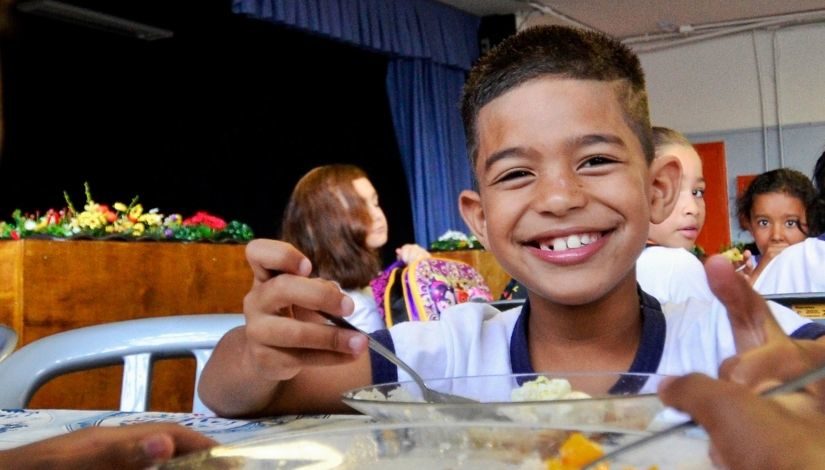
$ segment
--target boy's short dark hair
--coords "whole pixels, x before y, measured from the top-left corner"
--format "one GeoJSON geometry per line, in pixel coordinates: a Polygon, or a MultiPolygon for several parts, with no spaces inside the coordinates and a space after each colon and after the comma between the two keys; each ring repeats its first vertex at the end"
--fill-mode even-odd
{"type": "Polygon", "coordinates": [[[643,70],[637,56],[627,47],[616,40],[604,34],[560,26],[537,26],[525,30],[506,39],[481,58],[472,69],[463,89],[462,104],[462,115],[466,136],[468,153],[474,170],[477,157],[477,117],[481,108],[496,98],[527,81],[549,75],[567,78],[617,82],[616,91],[628,124],[639,140],[648,163],[652,161],[654,152],[643,70]]]}

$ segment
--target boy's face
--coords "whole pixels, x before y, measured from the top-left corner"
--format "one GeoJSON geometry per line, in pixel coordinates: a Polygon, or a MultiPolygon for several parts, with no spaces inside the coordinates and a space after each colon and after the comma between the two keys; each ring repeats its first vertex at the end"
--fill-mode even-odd
{"type": "Polygon", "coordinates": [[[690,249],[694,247],[705,222],[706,209],[704,197],[706,185],[702,169],[702,162],[698,154],[693,147],[675,144],[666,146],[660,150],[657,149],[657,155],[674,155],[682,165],[682,176],[679,196],[674,210],[666,220],[658,224],[651,224],[649,239],[662,246],[690,249]]]}
{"type": "Polygon", "coordinates": [[[479,183],[479,193],[465,191],[461,196],[461,207],[464,218],[485,246],[492,251],[505,270],[534,293],[552,302],[568,305],[579,305],[599,300],[634,272],[635,262],[646,241],[650,221],[662,221],[673,206],[680,170],[675,158],[657,159],[649,171],[638,139],[627,124],[613,86],[607,82],[546,77],[526,82],[485,105],[478,114],[478,156],[475,170],[479,183]],[[659,177],[660,168],[666,168],[664,179],[659,177]]]}

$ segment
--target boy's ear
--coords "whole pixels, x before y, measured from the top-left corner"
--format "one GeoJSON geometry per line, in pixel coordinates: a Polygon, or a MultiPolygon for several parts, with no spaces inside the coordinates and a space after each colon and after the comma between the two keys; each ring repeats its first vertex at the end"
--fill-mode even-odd
{"type": "Polygon", "coordinates": [[[650,196],[650,222],[657,224],[662,222],[668,217],[675,207],[678,198],[682,173],[681,165],[678,159],[674,156],[666,156],[668,155],[655,158],[650,166],[651,189],[650,196]]]}
{"type": "Polygon", "coordinates": [[[488,248],[486,233],[486,219],[480,198],[480,194],[477,191],[465,190],[459,194],[459,209],[463,219],[467,225],[482,245],[486,248],[488,248]]]}

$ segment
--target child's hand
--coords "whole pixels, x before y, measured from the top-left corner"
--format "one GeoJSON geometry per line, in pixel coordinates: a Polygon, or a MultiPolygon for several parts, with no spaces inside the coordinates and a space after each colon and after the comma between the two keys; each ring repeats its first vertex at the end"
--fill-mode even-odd
{"type": "Polygon", "coordinates": [[[119,427],[90,427],[16,448],[0,451],[0,468],[31,469],[51,468],[70,469],[108,468],[115,469],[146,469],[174,457],[197,451],[204,450],[216,445],[215,441],[195,431],[180,425],[168,423],[146,423],[119,427]]]}
{"type": "MultiPolygon", "coordinates": [[[[719,370],[720,377],[747,385],[758,391],[777,385],[810,370],[817,365],[825,362],[825,345],[822,341],[794,340],[786,335],[774,318],[765,300],[749,286],[746,280],[736,275],[728,261],[713,257],[705,264],[711,289],[727,308],[737,348],[737,355],[724,361],[719,370]]],[[[795,410],[825,409],[825,383],[821,381],[808,386],[803,393],[782,396],[778,399],[795,410]]]]}
{"type": "Polygon", "coordinates": [[[735,272],[733,266],[728,259],[721,255],[714,255],[706,261],[705,268],[711,290],[716,297],[725,305],[732,328],[736,345],[737,352],[741,353],[762,346],[769,341],[791,341],[776,322],[766,302],[761,295],[752,288],[746,279],[735,272]]]}
{"type": "Polygon", "coordinates": [[[244,299],[245,325],[228,332],[215,348],[202,374],[198,389],[202,400],[210,409],[222,416],[242,416],[342,411],[346,409],[339,399],[344,390],[369,384],[369,356],[364,354],[367,348],[367,338],[362,334],[330,325],[315,312],[320,310],[334,315],[345,316],[351,314],[354,308],[353,301],[332,281],[309,278],[311,266],[306,257],[288,243],[271,240],[254,240],[247,245],[247,258],[254,275],[253,286],[244,299]]]}
{"type": "Polygon", "coordinates": [[[254,240],[248,244],[246,254],[254,275],[253,287],[244,299],[246,346],[245,354],[247,362],[266,378],[277,381],[290,379],[308,365],[316,366],[338,364],[349,361],[366,349],[367,339],[359,333],[330,326],[313,311],[320,310],[343,317],[353,312],[353,301],[341,291],[336,283],[320,279],[310,279],[311,266],[309,260],[291,245],[273,240],[254,240]]]}
{"type": "Polygon", "coordinates": [[[825,416],[818,413],[793,414],[773,400],[759,397],[746,388],[726,381],[715,380],[700,374],[692,374],[663,384],[659,391],[663,403],[686,412],[705,428],[712,440],[714,461],[722,467],[733,470],[744,469],[781,469],[819,468],[825,458],[825,441],[821,433],[825,426],[825,416]]]}
{"type": "Polygon", "coordinates": [[[428,258],[431,256],[429,252],[422,247],[416,244],[406,244],[396,250],[396,255],[398,260],[402,261],[406,264],[410,264],[421,259],[428,258]]]}

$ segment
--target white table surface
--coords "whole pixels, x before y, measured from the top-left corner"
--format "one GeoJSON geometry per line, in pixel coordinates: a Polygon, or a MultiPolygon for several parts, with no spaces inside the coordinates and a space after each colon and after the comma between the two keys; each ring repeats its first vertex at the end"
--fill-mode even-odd
{"type": "Polygon", "coordinates": [[[229,419],[190,413],[102,411],[78,410],[30,409],[0,410],[0,450],[11,448],[88,427],[103,426],[118,426],[149,422],[168,422],[180,424],[202,433],[221,443],[227,443],[261,435],[313,428],[333,428],[339,425],[350,425],[359,421],[370,422],[370,418],[362,415],[321,415],[289,416],[251,420],[229,419]]]}

